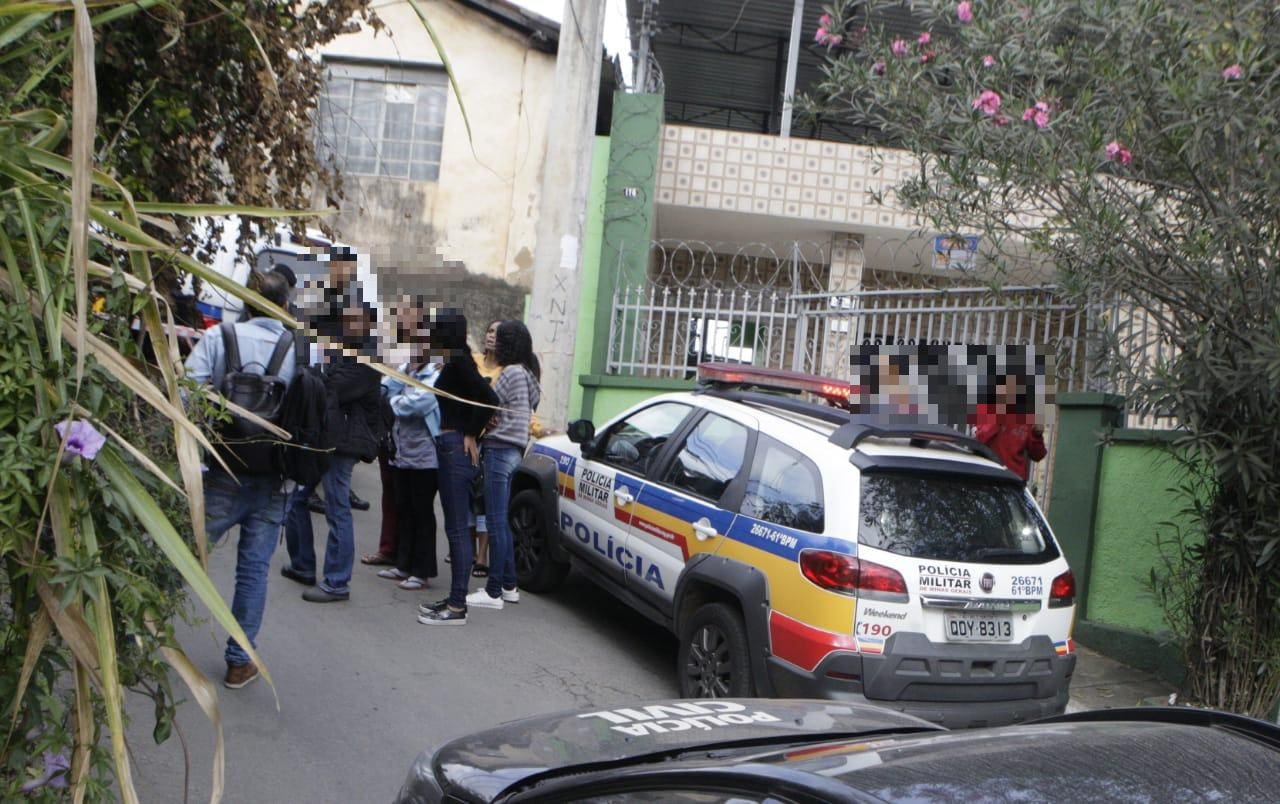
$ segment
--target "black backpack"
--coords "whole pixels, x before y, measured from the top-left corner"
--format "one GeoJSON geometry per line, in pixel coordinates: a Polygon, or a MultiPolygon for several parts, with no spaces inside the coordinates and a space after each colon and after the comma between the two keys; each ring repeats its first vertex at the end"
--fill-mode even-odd
{"type": "Polygon", "coordinates": [[[321,369],[310,365],[307,356],[307,343],[304,337],[295,337],[297,367],[294,378],[285,394],[280,426],[291,434],[290,442],[279,444],[275,457],[275,463],[280,474],[302,486],[316,486],[329,467],[331,446],[327,441],[327,392],[321,369]]]}
{"type": "MultiPolygon", "coordinates": [[[[228,322],[221,325],[225,356],[225,373],[219,390],[225,398],[271,423],[279,426],[289,383],[278,376],[284,360],[290,354],[293,338],[291,332],[285,332],[278,340],[270,358],[262,373],[246,372],[242,363],[234,324],[228,322]]],[[[276,456],[278,438],[258,424],[233,414],[231,420],[217,429],[221,439],[218,450],[233,473],[258,476],[278,475],[276,456]]]]}

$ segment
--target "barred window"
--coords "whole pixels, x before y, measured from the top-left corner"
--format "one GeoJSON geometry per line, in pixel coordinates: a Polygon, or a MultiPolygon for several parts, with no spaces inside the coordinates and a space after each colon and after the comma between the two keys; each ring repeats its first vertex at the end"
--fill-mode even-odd
{"type": "Polygon", "coordinates": [[[434,181],[438,178],[447,98],[447,76],[440,69],[326,59],[326,86],[318,107],[318,127],[322,150],[329,154],[336,168],[346,173],[421,181],[434,181]]]}

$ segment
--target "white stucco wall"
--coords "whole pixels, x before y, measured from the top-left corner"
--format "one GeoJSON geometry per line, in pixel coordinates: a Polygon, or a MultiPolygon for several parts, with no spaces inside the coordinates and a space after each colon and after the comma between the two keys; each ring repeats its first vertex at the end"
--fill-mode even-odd
{"type": "MultiPolygon", "coordinates": [[[[450,60],[471,125],[470,139],[456,95],[449,93],[439,176],[435,183],[368,177],[346,177],[345,199],[335,225],[343,239],[369,251],[378,265],[435,267],[459,261],[470,273],[501,279],[527,289],[530,285],[540,179],[555,66],[554,54],[537,51],[521,33],[451,0],[420,0],[450,60]]],[[[406,1],[376,7],[387,28],[378,33],[367,29],[337,38],[322,49],[323,55],[419,64],[442,64],[421,21],[406,1]]]]}

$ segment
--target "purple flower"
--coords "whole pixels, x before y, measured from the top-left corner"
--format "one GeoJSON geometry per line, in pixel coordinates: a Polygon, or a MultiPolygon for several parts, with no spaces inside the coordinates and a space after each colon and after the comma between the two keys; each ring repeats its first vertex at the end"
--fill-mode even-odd
{"type": "Polygon", "coordinates": [[[891,51],[894,56],[900,58],[906,55],[908,51],[907,43],[902,38],[896,38],[891,45],[891,51]]]}
{"type": "Polygon", "coordinates": [[[70,769],[70,763],[64,753],[54,754],[46,750],[43,754],[44,770],[42,775],[23,784],[19,792],[29,793],[46,786],[62,789],[67,786],[67,780],[64,774],[70,769]]]}
{"type": "Polygon", "coordinates": [[[1243,70],[1240,64],[1236,63],[1226,67],[1222,72],[1222,77],[1227,80],[1237,80],[1243,77],[1243,70]]]}
{"type": "Polygon", "coordinates": [[[956,13],[958,21],[963,24],[968,24],[974,19],[972,4],[969,0],[964,0],[956,6],[956,13]]]}
{"type": "Polygon", "coordinates": [[[873,64],[871,70],[873,75],[882,76],[886,73],[886,64],[884,60],[879,60],[873,64]]]}
{"type": "Polygon", "coordinates": [[[89,422],[82,420],[70,420],[57,423],[54,427],[58,434],[65,442],[65,453],[69,456],[78,456],[90,460],[94,459],[106,441],[106,437],[97,431],[89,422]]]}

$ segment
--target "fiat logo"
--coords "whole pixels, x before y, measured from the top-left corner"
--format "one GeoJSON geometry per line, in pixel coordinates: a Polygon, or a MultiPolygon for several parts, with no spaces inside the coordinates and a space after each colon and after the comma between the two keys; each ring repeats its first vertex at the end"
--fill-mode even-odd
{"type": "Polygon", "coordinates": [[[988,593],[992,592],[994,588],[995,582],[994,576],[988,572],[981,576],[979,584],[982,591],[988,593]]]}

